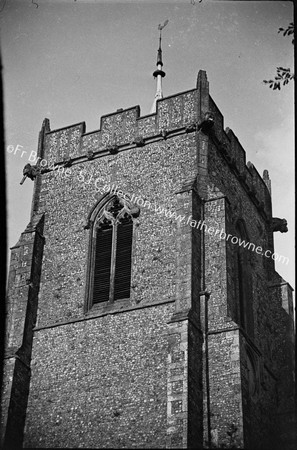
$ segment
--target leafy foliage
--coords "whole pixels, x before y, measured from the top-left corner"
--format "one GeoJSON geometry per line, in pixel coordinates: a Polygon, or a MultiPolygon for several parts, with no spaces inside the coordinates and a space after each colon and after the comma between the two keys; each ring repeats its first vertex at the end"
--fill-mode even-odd
{"type": "Polygon", "coordinates": [[[292,44],[294,44],[294,24],[292,21],[286,29],[282,28],[279,28],[278,33],[283,32],[283,36],[286,36],[293,35],[292,44]]]}
{"type": "MultiPolygon", "coordinates": [[[[271,88],[274,90],[280,90],[281,88],[281,84],[284,86],[288,84],[291,80],[295,78],[293,73],[290,68],[277,67],[277,73],[274,79],[267,80],[263,80],[263,83],[268,84],[270,89],[271,88]]],[[[285,29],[281,27],[279,28],[278,33],[282,33],[284,37],[285,36],[291,36],[293,37],[292,42],[293,45],[294,43],[294,24],[292,21],[286,29],[285,29]]]]}
{"type": "Polygon", "coordinates": [[[290,80],[294,79],[294,73],[291,72],[290,68],[277,67],[277,74],[274,79],[275,80],[263,80],[264,83],[269,85],[270,88],[273,88],[273,90],[277,90],[276,89],[280,90],[281,86],[281,82],[284,85],[288,84],[290,80]]]}

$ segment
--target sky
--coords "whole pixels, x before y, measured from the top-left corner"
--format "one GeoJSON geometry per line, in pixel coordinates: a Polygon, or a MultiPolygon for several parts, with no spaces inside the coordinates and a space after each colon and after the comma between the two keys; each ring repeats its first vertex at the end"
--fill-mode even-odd
{"type": "Polygon", "coordinates": [[[206,0],[153,1],[143,0],[132,1],[92,0],[0,0],[1,54],[2,53],[5,126],[8,226],[8,247],[14,246],[29,222],[33,188],[33,182],[28,179],[21,185],[22,172],[31,152],[37,150],[38,135],[44,118],[49,118],[51,130],[84,121],[88,131],[99,129],[100,116],[140,104],[141,115],[149,114],[156,88],[152,74],[155,69],[158,40],[158,25],[168,19],[168,25],[164,28],[162,42],[165,77],[162,82],[164,97],[195,88],[198,71],[206,69],[211,95],[224,117],[224,126],[231,128],[246,151],[246,160],[253,163],[261,175],[264,169],[268,169],[272,183],[273,217],[287,218],[289,233],[274,233],[276,253],[289,258],[289,264],[276,263],[277,271],[295,288],[294,244],[294,89],[293,81],[279,91],[274,91],[263,84],[263,80],[273,78],[277,66],[293,67],[293,48],[290,37],[284,37],[278,33],[279,27],[286,28],[293,19],[293,3],[289,1],[220,1],[206,0]],[[22,151],[14,152],[17,144],[22,151]]]}

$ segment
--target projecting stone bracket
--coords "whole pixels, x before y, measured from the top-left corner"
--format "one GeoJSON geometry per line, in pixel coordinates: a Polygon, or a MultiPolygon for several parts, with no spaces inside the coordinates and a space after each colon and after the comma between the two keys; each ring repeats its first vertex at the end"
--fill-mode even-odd
{"type": "Polygon", "coordinates": [[[65,167],[71,167],[73,161],[72,161],[71,157],[67,157],[63,159],[64,168],[65,167]]]}
{"type": "Polygon", "coordinates": [[[164,128],[162,128],[161,132],[161,136],[162,136],[164,140],[166,140],[168,136],[168,130],[164,128]]]}
{"type": "Polygon", "coordinates": [[[87,153],[87,157],[89,161],[90,160],[94,158],[94,152],[91,150],[90,149],[87,153]]]}
{"type": "Polygon", "coordinates": [[[276,231],[280,231],[281,233],[288,232],[287,221],[287,220],[283,218],[284,219],[276,218],[272,218],[272,220],[271,231],[276,232],[276,231]]]}
{"type": "Polygon", "coordinates": [[[119,150],[118,145],[114,144],[115,145],[112,145],[108,147],[107,146],[107,150],[108,150],[110,154],[114,155],[118,153],[119,150]]]}
{"type": "Polygon", "coordinates": [[[145,143],[143,136],[137,136],[133,142],[137,147],[142,147],[146,144],[145,143]]]}

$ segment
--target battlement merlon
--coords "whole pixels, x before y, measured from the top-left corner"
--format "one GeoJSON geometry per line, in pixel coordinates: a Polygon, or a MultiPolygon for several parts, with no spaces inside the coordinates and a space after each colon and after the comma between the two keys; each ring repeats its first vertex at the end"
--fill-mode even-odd
{"type": "Polygon", "coordinates": [[[88,158],[95,153],[104,156],[116,151],[140,146],[161,139],[180,134],[197,131],[205,115],[210,113],[213,117],[214,123],[211,134],[222,155],[248,192],[261,208],[271,215],[270,181],[267,174],[262,178],[252,164],[246,164],[246,154],[232,130],[228,128],[224,129],[224,118],[209,93],[209,85],[205,71],[199,70],[196,88],[157,100],[156,113],[146,115],[141,117],[139,105],[101,116],[99,129],[86,133],[85,121],[58,129],[50,130],[49,119],[44,120],[39,139],[38,155],[50,164],[61,164],[65,161],[88,158]]]}

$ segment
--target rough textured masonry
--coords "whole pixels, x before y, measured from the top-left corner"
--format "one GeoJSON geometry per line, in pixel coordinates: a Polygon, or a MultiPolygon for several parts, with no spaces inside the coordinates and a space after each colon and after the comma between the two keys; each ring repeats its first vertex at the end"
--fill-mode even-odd
{"type": "Polygon", "coordinates": [[[51,131],[48,119],[44,120],[38,144],[38,162],[31,174],[35,184],[30,223],[12,250],[8,288],[7,348],[2,403],[2,441],[5,448],[23,447],[150,448],[203,448],[294,449],[294,338],[292,288],[274,270],[274,260],[223,238],[229,234],[273,252],[273,235],[275,221],[272,216],[269,175],[266,170],[262,178],[251,163],[246,164],[245,152],[231,130],[224,130],[223,117],[209,94],[208,82],[204,71],[199,71],[196,89],[158,100],[156,113],[141,118],[138,106],[101,117],[99,131],[85,133],[85,123],[51,131]],[[129,298],[91,304],[92,276],[93,228],[99,213],[117,196],[122,198],[123,192],[133,216],[131,283],[129,298]]]}

